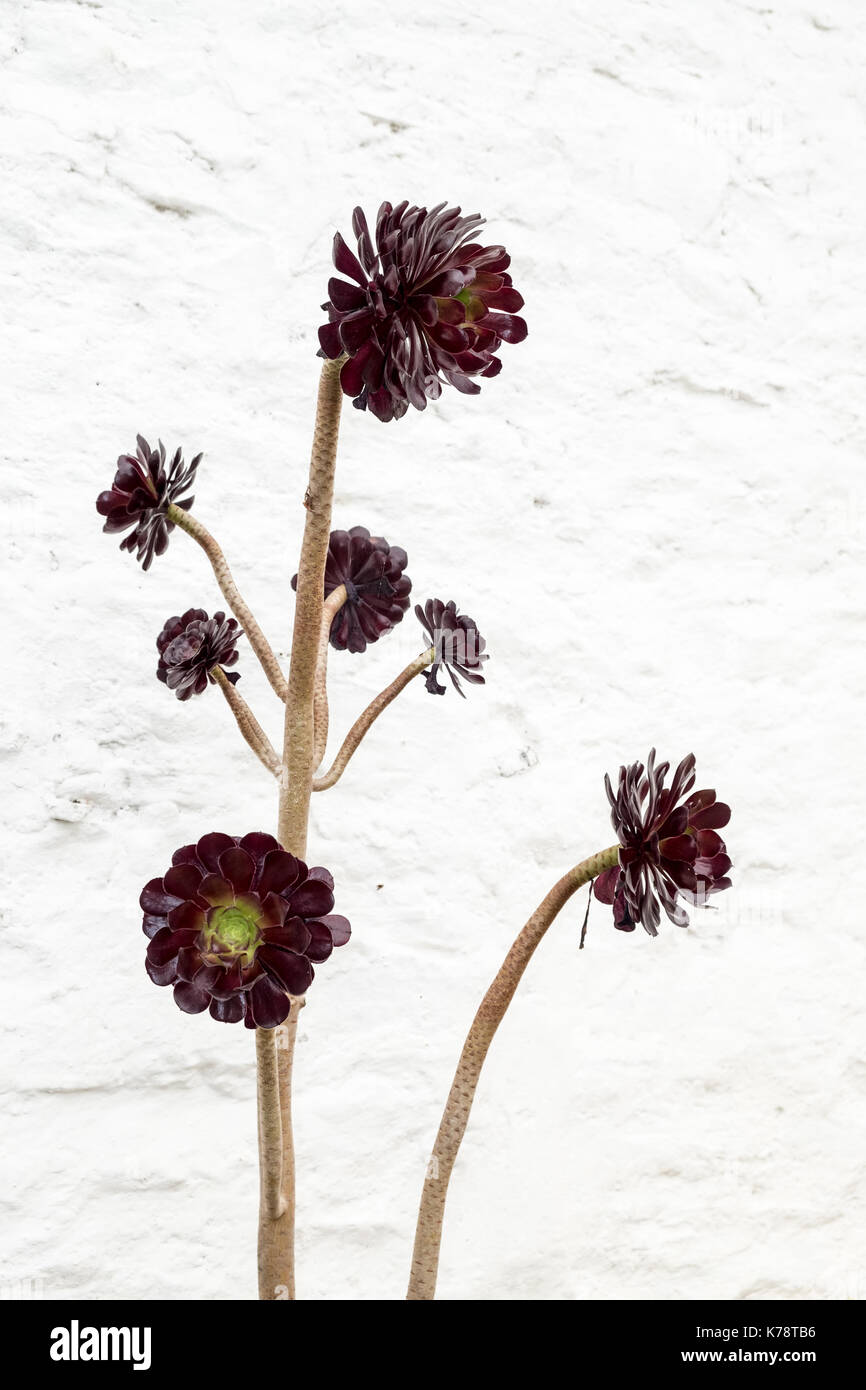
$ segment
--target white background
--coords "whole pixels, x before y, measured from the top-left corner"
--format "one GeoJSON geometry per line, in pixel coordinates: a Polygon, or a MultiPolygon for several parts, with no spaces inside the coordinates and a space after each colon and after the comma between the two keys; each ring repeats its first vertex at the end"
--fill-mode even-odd
{"type": "MultiPolygon", "coordinates": [[[[4,3],[2,9],[2,414],[4,545],[2,1044],[5,1115],[1,1287],[96,1298],[254,1297],[257,1189],[252,1035],[182,1013],[144,977],[137,893],[178,846],[209,830],[273,829],[276,791],[239,739],[217,691],[182,706],[154,679],[156,635],[168,614],[221,603],[203,555],[179,532],[147,576],[101,532],[93,502],[138,431],[204,455],[195,512],[221,539],[242,589],[285,658],[318,366],[314,355],[335,227],[348,233],[355,203],[450,201],[489,217],[489,241],[507,243],[531,334],[475,399],[454,393],[395,424],[345,410],[334,524],[364,524],[408,549],[415,598],[452,597],[477,619],[491,650],[487,687],[431,700],[419,680],[382,719],[337,789],[315,800],[310,857],[332,868],[355,937],[320,971],[302,1018],[296,1073],[301,1298],[402,1298],[424,1166],[463,1037],[482,993],[523,920],[568,865],[612,840],[601,777],[656,745],[672,761],[694,750],[700,778],[731,803],[735,888],[685,930],[618,935],[599,906],[578,955],[583,897],[572,901],[542,945],[491,1052],[450,1196],[439,1293],[453,1299],[839,1298],[864,1296],[863,810],[864,294],[864,14],[858,1],[558,4],[310,5],[285,0],[4,3]]],[[[364,658],[332,654],[334,738],[420,647],[412,615],[364,658]]],[[[241,688],[276,739],[280,713],[247,648],[241,688]]]]}

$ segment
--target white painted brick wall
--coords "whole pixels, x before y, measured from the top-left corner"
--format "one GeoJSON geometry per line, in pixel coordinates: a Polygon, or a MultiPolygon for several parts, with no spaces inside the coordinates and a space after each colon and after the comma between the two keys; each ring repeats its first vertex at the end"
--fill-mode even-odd
{"type": "MultiPolygon", "coordinates": [[[[2,11],[2,427],[6,636],[3,717],[2,1055],[5,1117],[1,1285],[37,1279],[49,1297],[253,1297],[257,1183],[250,1034],[182,1014],[144,978],[136,894],[178,846],[208,829],[273,828],[275,792],[237,737],[217,693],[182,707],[153,679],[155,636],[167,614],[219,599],[200,553],[180,535],[147,576],[101,532],[92,503],[138,430],[205,454],[195,509],[222,540],[243,590],[285,656],[317,369],[314,353],[332,234],[357,202],[449,200],[483,212],[512,253],[531,334],[476,400],[456,395],[393,426],[346,411],[335,523],[364,523],[408,549],[416,596],[453,597],[478,620],[492,652],[486,689],[430,701],[419,682],[382,721],[337,790],[316,801],[310,853],[333,869],[355,938],[320,974],[303,1015],[296,1075],[301,1297],[402,1298],[423,1166],[464,1034],[481,994],[523,919],[566,866],[611,840],[601,776],[656,744],[666,757],[696,751],[701,777],[731,802],[736,889],[688,930],[622,937],[598,909],[579,957],[580,899],[565,911],[539,953],[491,1054],[451,1193],[440,1294],[466,1300],[864,1296],[863,770],[864,344],[864,12],[856,0],[756,6],[733,0],[521,4],[314,7],[294,0],[116,0],[108,5],[32,2],[2,11]]],[[[414,620],[362,659],[333,656],[334,736],[418,648],[414,620]]],[[[242,688],[275,736],[280,720],[248,652],[242,688]]]]}

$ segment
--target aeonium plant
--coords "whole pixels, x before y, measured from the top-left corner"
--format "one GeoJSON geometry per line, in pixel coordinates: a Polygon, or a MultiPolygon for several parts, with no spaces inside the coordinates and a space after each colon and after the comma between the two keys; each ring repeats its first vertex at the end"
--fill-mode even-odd
{"type": "MultiPolygon", "coordinates": [[[[190,607],[167,618],[156,640],[156,677],[178,699],[185,702],[218,686],[248,746],[278,785],[276,831],[240,826],[214,830],[204,813],[200,838],[179,848],[155,847],[156,862],[169,863],[140,892],[147,976],[184,1011],[224,1024],[242,1024],[255,1033],[260,1181],[258,1252],[260,1298],[295,1298],[295,1209],[291,1090],[296,1023],[317,971],[352,935],[330,868],[308,863],[307,842],[311,796],[334,787],[379,715],[410,685],[436,695],[484,683],[487,652],[476,622],[451,598],[428,597],[414,605],[422,650],[359,715],[328,764],[328,651],[360,655],[409,617],[412,589],[406,551],[358,523],[345,530],[331,528],[339,424],[344,396],[374,421],[388,423],[437,399],[445,385],[472,396],[501,370],[500,348],[523,340],[528,332],[504,247],[477,241],[484,219],[441,204],[431,209],[385,202],[372,231],[360,207],[352,214],[355,250],[337,232],[319,351],[322,361],[309,475],[303,497],[304,537],[292,586],[297,594],[288,674],[237,588],[219,544],[192,511],[200,453],[189,462],[139,435],[135,453],[120,455],[112,486],[96,500],[105,525],[148,571],[177,528],[193,539],[208,558],[229,612],[190,607]],[[284,711],[282,748],[276,750],[239,689],[242,640],[249,644],[284,711]]],[[[718,833],[730,815],[711,790],[694,792],[694,758],[683,759],[666,785],[669,763],[656,763],[654,754],[620,770],[617,790],[606,782],[618,842],[580,862],[552,888],[516,939],[477,1013],[461,1055],[423,1186],[407,1298],[434,1298],[448,1184],[488,1047],[539,941],[569,898],[584,884],[611,909],[614,928],[656,934],[662,911],[678,926],[688,922],[681,899],[700,905],[729,884],[727,851],[718,833]]]]}

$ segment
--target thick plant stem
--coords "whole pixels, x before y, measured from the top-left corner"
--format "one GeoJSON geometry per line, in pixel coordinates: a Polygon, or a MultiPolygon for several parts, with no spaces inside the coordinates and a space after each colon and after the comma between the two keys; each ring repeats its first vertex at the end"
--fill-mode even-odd
{"type": "Polygon", "coordinates": [[[550,891],[517,937],[479,1007],[466,1040],[444,1110],[422,1191],[407,1299],[414,1301],[433,1300],[435,1293],[445,1205],[449,1181],[466,1127],[482,1067],[492,1040],[536,947],[564,905],[578,889],[618,861],[619,846],[614,846],[585,860],[569,871],[550,891]]]}
{"type": "Polygon", "coordinates": [[[244,699],[238,692],[221,667],[217,666],[210,672],[221,689],[238,725],[240,732],[247,743],[266,768],[275,776],[280,776],[281,763],[278,755],[244,699]]]}
{"type": "Polygon", "coordinates": [[[210,561],[218,584],[231,611],[240,624],[271,685],[282,701],[286,695],[286,682],[276,657],[255,618],[239,591],[220,547],[214,538],[196,518],[172,503],[167,510],[167,518],[193,538],[202,548],[210,561]]]}
{"type": "MultiPolygon", "coordinates": [[[[342,361],[324,361],[320,378],[309,481],[304,503],[307,510],[298,574],[292,653],[286,698],[283,767],[280,784],[277,838],[283,847],[298,858],[305,858],[310,797],[314,767],[314,708],[316,673],[322,622],[325,565],[329,540],[341,398],[339,376],[342,361]]],[[[294,1259],[295,1204],[291,1096],[292,1063],[297,1014],[304,1001],[293,999],[283,1048],[272,1030],[263,1038],[257,1029],[260,1111],[276,1111],[281,1135],[281,1196],[286,1206],[275,1219],[263,1198],[260,1208],[259,1235],[259,1297],[266,1300],[295,1298],[294,1259]],[[278,1087],[275,1093],[266,1087],[272,1054],[277,1060],[278,1087]]]]}
{"type": "Polygon", "coordinates": [[[284,769],[280,794],[278,839],[285,849],[302,858],[305,854],[314,757],[314,697],[324,603],[324,573],[329,541],[335,466],[342,395],[339,378],[342,361],[325,361],[322,366],[308,488],[305,498],[306,518],[299,565],[292,649],[285,714],[284,769]]]}
{"type": "Polygon", "coordinates": [[[267,1213],[269,1221],[274,1222],[282,1215],[285,1207],[282,1191],[282,1137],[279,1104],[279,1082],[275,1030],[256,1029],[256,1046],[259,1083],[258,1095],[259,1101],[258,1128],[260,1171],[260,1194],[262,1210],[267,1213]]]}
{"type": "Polygon", "coordinates": [[[276,1040],[281,1117],[282,1141],[282,1173],[281,1192],[285,1208],[285,1230],[280,1237],[286,1247],[292,1251],[290,1279],[287,1298],[295,1299],[294,1249],[295,1232],[295,1163],[292,1116],[292,1087],[293,1065],[299,1016],[306,1003],[305,997],[293,997],[289,1014],[283,1025],[276,1032],[276,1040]]]}
{"type": "Polygon", "coordinates": [[[334,619],[346,602],[347,594],[345,584],[340,584],[324,601],[317,659],[314,699],[314,743],[313,766],[314,771],[320,766],[326,750],[329,724],[329,711],[327,691],[327,667],[330,630],[334,619]]]}
{"type": "Polygon", "coordinates": [[[346,737],[329,771],[324,776],[313,779],[313,791],[323,791],[333,786],[340,778],[354,753],[376,719],[416,675],[431,665],[435,657],[435,648],[430,648],[416,658],[367,707],[355,722],[346,737]]]}
{"type": "Polygon", "coordinates": [[[293,998],[289,1015],[281,1026],[273,1030],[256,1029],[256,1045],[259,1082],[259,1144],[261,1171],[261,1204],[258,1251],[260,1300],[283,1301],[295,1299],[294,1247],[295,1231],[295,1169],[291,1109],[291,1076],[299,1013],[305,1003],[304,998],[293,998]],[[263,1127],[270,1136],[279,1133],[279,1146],[266,1149],[262,1141],[263,1127]]]}

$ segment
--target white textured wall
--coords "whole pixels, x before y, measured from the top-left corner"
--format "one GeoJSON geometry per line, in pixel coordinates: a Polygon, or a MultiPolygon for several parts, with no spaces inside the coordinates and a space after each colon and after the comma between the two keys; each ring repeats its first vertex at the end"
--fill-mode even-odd
{"type": "MultiPolygon", "coordinates": [[[[864,291],[864,12],[857,0],[753,6],[739,0],[561,3],[313,6],[293,0],[114,0],[109,4],[7,0],[2,12],[2,414],[5,621],[3,722],[2,1063],[6,1091],[1,1285],[36,1279],[48,1296],[252,1297],[257,1201],[251,1035],[183,1014],[145,979],[136,895],[177,846],[210,829],[273,828],[275,791],[237,737],[217,692],[182,707],[153,679],[155,634],[170,612],[220,604],[202,555],[180,534],[147,576],[101,532],[92,503],[138,430],[205,454],[195,510],[221,538],[243,590],[285,656],[316,378],[315,344],[334,228],[385,197],[479,209],[511,251],[531,334],[477,399],[456,395],[392,425],[346,411],[335,524],[364,523],[407,548],[417,597],[452,596],[478,620],[491,649],[487,688],[431,701],[419,681],[383,719],[338,789],[315,801],[310,857],[331,867],[356,936],[319,974],[302,1021],[296,1072],[301,1297],[401,1298],[424,1164],[463,1036],[482,992],[523,919],[566,866],[611,840],[601,775],[657,746],[673,760],[694,749],[700,777],[731,802],[735,889],[686,931],[620,936],[599,908],[578,956],[582,899],[572,902],[539,952],[489,1058],[450,1200],[440,1294],[465,1299],[844,1297],[866,1295],[864,1236],[863,827],[864,291]]],[[[333,655],[332,729],[337,734],[419,646],[412,618],[364,659],[333,655]]],[[[275,701],[246,651],[242,689],[277,736],[275,701]]]]}

